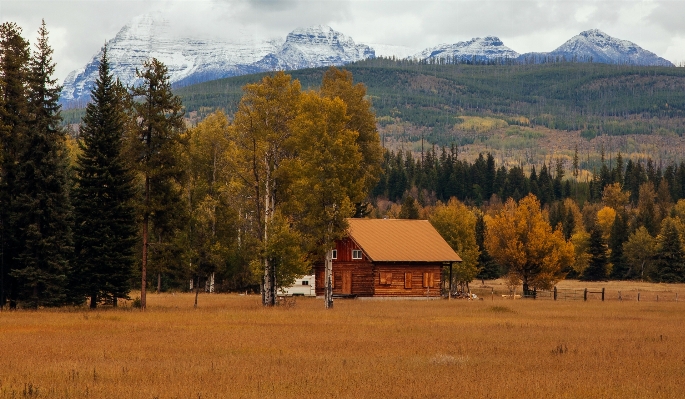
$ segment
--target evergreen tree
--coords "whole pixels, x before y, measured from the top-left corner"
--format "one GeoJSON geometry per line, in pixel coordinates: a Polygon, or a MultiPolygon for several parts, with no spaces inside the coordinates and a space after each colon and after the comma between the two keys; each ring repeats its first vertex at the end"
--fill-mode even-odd
{"type": "Polygon", "coordinates": [[[564,196],[563,187],[562,183],[565,172],[563,166],[563,162],[560,158],[556,162],[556,169],[555,177],[553,183],[553,188],[554,198],[558,200],[562,199],[564,196]]]}
{"type": "Polygon", "coordinates": [[[134,103],[135,117],[138,122],[137,139],[132,151],[137,161],[136,167],[144,180],[143,197],[140,209],[142,222],[143,245],[142,264],[141,308],[146,309],[146,292],[149,240],[149,225],[153,223],[159,234],[173,230],[175,224],[182,216],[182,206],[179,183],[184,176],[184,169],[179,154],[183,145],[183,141],[180,134],[184,127],[182,105],[180,99],[172,93],[167,67],[155,58],[144,63],[142,72],[138,70],[137,74],[143,81],[140,86],[133,88],[132,95],[141,100],[134,103]]]}
{"type": "Polygon", "coordinates": [[[596,227],[591,230],[588,252],[590,258],[588,266],[584,271],[581,277],[582,280],[587,281],[598,281],[606,279],[607,275],[607,266],[608,262],[607,257],[607,247],[602,236],[601,228],[596,227]]]}
{"type": "Polygon", "coordinates": [[[655,270],[653,278],[657,281],[669,283],[677,283],[685,281],[685,255],[683,252],[681,240],[675,223],[671,220],[666,219],[662,231],[655,264],[655,270]]]}
{"type": "Polygon", "coordinates": [[[67,299],[67,281],[70,270],[69,260],[72,255],[71,208],[69,196],[68,163],[65,132],[60,127],[61,121],[59,99],[61,88],[52,77],[55,66],[51,56],[53,51],[48,44],[48,33],[44,21],[40,28],[35,51],[30,61],[30,70],[28,82],[29,118],[23,150],[20,155],[15,188],[16,197],[11,210],[15,236],[16,250],[14,269],[10,274],[18,281],[18,300],[31,307],[63,305],[67,299]]]}
{"type": "Polygon", "coordinates": [[[623,248],[623,244],[628,240],[629,236],[628,227],[625,216],[621,212],[617,212],[614,222],[612,225],[609,240],[609,249],[612,251],[608,261],[612,264],[611,275],[609,276],[613,279],[626,279],[629,269],[629,267],[624,258],[623,248]]]}
{"type": "Polygon", "coordinates": [[[399,219],[419,219],[419,211],[415,200],[412,196],[408,195],[402,203],[401,209],[399,215],[399,219]]]}
{"type": "Polygon", "coordinates": [[[9,298],[11,308],[16,307],[17,289],[16,281],[9,273],[14,267],[17,247],[15,227],[11,220],[13,204],[16,199],[17,168],[21,151],[24,146],[28,117],[28,101],[26,89],[26,84],[28,79],[30,54],[28,42],[21,35],[21,28],[14,23],[7,22],[0,25],[0,90],[2,107],[0,107],[0,251],[0,307],[4,306],[9,298]]]}
{"type": "Polygon", "coordinates": [[[101,300],[109,301],[116,306],[117,298],[128,298],[133,259],[133,250],[136,238],[135,215],[132,202],[134,195],[133,178],[122,155],[122,140],[124,136],[127,116],[125,112],[125,92],[110,72],[106,46],[99,64],[99,75],[91,92],[92,102],[87,105],[80,132],[82,154],[77,159],[77,185],[73,194],[75,226],[74,230],[75,250],[74,274],[71,282],[72,292],[77,303],[87,295],[90,299],[90,307],[94,309],[101,300]]]}
{"type": "Polygon", "coordinates": [[[488,252],[485,246],[486,226],[483,212],[476,212],[475,236],[476,242],[480,253],[478,257],[478,266],[480,271],[477,277],[484,279],[495,279],[501,276],[500,268],[499,266],[488,252]]]}

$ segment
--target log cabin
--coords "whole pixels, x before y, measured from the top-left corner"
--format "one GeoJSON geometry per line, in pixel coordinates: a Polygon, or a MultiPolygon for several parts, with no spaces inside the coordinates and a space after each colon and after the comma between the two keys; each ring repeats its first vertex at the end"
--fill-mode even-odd
{"type": "MultiPolygon", "coordinates": [[[[441,281],[443,268],[462,260],[427,220],[387,219],[348,219],[349,227],[346,235],[343,239],[336,241],[333,253],[333,294],[337,296],[378,297],[437,297],[441,295],[441,281]]],[[[323,261],[315,264],[315,284],[317,297],[324,294],[325,269],[323,261]]]]}

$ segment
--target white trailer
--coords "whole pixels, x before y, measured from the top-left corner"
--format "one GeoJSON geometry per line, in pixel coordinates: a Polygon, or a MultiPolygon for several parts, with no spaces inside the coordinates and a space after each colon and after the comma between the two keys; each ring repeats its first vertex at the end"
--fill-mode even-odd
{"type": "Polygon", "coordinates": [[[289,287],[281,287],[279,291],[279,295],[288,296],[308,296],[315,297],[315,275],[307,275],[296,279],[294,284],[289,287]]]}

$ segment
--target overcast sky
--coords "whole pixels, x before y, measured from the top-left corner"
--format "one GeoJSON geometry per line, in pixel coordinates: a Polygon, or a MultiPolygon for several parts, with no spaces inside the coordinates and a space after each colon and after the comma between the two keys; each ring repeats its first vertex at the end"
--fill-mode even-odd
{"type": "Polygon", "coordinates": [[[251,36],[257,38],[285,37],[293,28],[325,24],[352,37],[358,43],[408,46],[418,51],[442,43],[453,43],[487,35],[498,36],[507,46],[520,53],[535,51],[551,51],[582,30],[597,28],[612,36],[631,41],[677,64],[685,62],[685,0],[597,0],[593,1],[521,0],[374,0],[312,1],[308,0],[0,0],[0,21],[16,21],[24,30],[24,37],[33,42],[42,17],[46,21],[57,67],[56,77],[62,80],[72,70],[85,65],[107,40],[113,38],[123,25],[136,16],[150,11],[163,10],[177,29],[179,35],[203,37],[211,36],[226,38],[251,36]]]}

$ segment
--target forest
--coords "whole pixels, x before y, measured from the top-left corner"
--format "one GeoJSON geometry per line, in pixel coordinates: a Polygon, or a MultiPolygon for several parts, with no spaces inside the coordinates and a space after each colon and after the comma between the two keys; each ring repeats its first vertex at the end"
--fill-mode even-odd
{"type": "Polygon", "coordinates": [[[331,68],[323,77],[319,91],[303,91],[298,81],[281,72],[244,87],[244,95],[231,121],[221,111],[212,114],[194,128],[187,129],[181,99],[172,93],[167,68],[153,57],[137,72],[142,84],[125,88],[111,74],[106,50],[100,60],[99,75],[76,136],[63,128],[58,101],[60,88],[51,76],[55,69],[44,23],[33,53],[16,23],[4,23],[0,30],[2,94],[2,248],[0,306],[33,308],[90,303],[92,309],[101,304],[116,306],[119,299],[128,299],[131,289],[141,287],[136,305],[145,310],[147,289],[157,289],[186,289],[191,284],[219,290],[261,290],[265,306],[274,306],[277,287],[290,284],[297,275],[307,274],[312,262],[322,257],[345,230],[347,218],[357,214],[379,174],[382,149],[364,86],[353,84],[351,73],[331,68]]]}
{"type": "MultiPolygon", "coordinates": [[[[356,81],[365,84],[380,125],[403,122],[432,129],[425,138],[432,144],[449,145],[454,142],[463,116],[500,116],[516,125],[541,126],[566,131],[579,130],[587,139],[599,135],[653,134],[665,130],[681,137],[685,131],[682,118],[685,112],[685,72],[684,68],[650,67],[569,62],[511,65],[482,65],[427,63],[379,58],[350,64],[344,67],[354,74],[356,81]]],[[[262,79],[263,74],[258,74],[218,80],[176,89],[188,112],[208,113],[218,108],[230,115],[234,112],[241,97],[241,86],[262,79]]],[[[325,68],[291,71],[293,78],[298,79],[304,88],[317,88],[325,68]]],[[[416,141],[420,137],[407,137],[411,141],[416,141]]]]}
{"type": "Polygon", "coordinates": [[[463,259],[452,277],[464,291],[474,278],[506,277],[512,286],[522,284],[525,292],[549,288],[566,277],[590,280],[627,279],[674,282],[685,281],[685,163],[628,157],[603,150],[592,173],[576,147],[568,161],[559,157],[525,168],[499,161],[488,151],[471,160],[460,157],[459,144],[437,132],[497,114],[509,126],[582,130],[586,136],[623,134],[622,125],[646,134],[661,128],[682,135],[682,69],[577,64],[511,65],[420,64],[379,58],[346,67],[257,75],[217,81],[172,91],[166,66],[152,58],[138,72],[143,84],[124,88],[111,74],[105,50],[90,105],[83,111],[65,111],[67,118],[79,115],[78,122],[63,119],[46,26],[41,26],[33,52],[16,24],[7,22],[0,27],[1,148],[0,185],[1,257],[0,306],[32,308],[67,305],[114,306],[134,289],[141,290],[136,306],[146,309],[146,291],[198,290],[262,292],[263,305],[273,306],[278,288],[290,284],[295,276],[308,273],[313,262],[329,262],[333,242],[344,235],[347,217],[427,218],[463,259]],[[398,120],[429,127],[425,148],[415,151],[384,149],[383,127],[398,120]],[[77,122],[78,130],[64,127],[77,122]]]}

